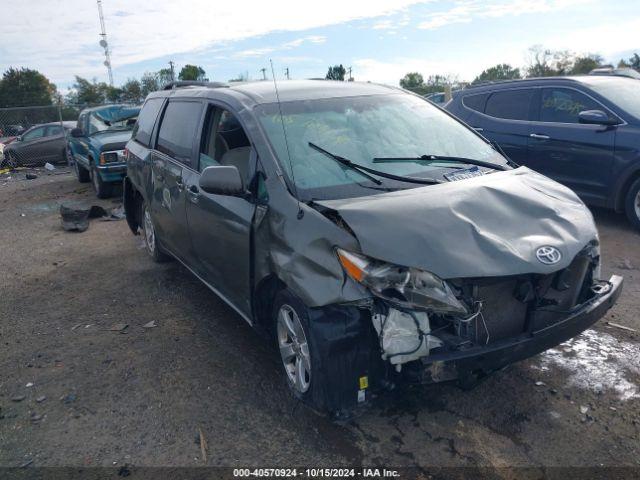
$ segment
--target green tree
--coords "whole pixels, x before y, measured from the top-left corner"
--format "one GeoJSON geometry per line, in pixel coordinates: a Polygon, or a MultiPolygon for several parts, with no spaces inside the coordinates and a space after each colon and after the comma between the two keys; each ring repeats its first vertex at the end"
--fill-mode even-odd
{"type": "Polygon", "coordinates": [[[173,81],[174,81],[172,70],[169,68],[164,68],[160,70],[156,74],[159,87],[162,88],[167,84],[173,81]]]}
{"type": "Polygon", "coordinates": [[[57,88],[43,75],[35,70],[24,68],[9,68],[3,75],[0,81],[0,107],[30,106],[51,105],[57,88]]]}
{"type": "Polygon", "coordinates": [[[187,64],[181,70],[178,76],[179,80],[186,81],[192,80],[195,81],[202,81],[206,80],[206,74],[203,68],[199,66],[187,64]]]}
{"type": "Polygon", "coordinates": [[[141,98],[144,99],[150,93],[154,91],[160,90],[159,76],[157,73],[145,72],[142,76],[140,81],[141,87],[141,98]]]}
{"type": "Polygon", "coordinates": [[[335,80],[344,81],[346,73],[345,67],[341,63],[340,65],[330,66],[327,73],[325,78],[328,80],[335,80]]]}
{"type": "Polygon", "coordinates": [[[472,84],[476,84],[485,82],[516,79],[521,79],[520,68],[514,68],[508,64],[498,64],[483,71],[473,80],[472,84]]]}
{"type": "Polygon", "coordinates": [[[527,77],[541,77],[557,75],[557,72],[553,66],[554,52],[548,49],[544,49],[541,45],[534,45],[529,50],[529,55],[528,64],[526,70],[527,77]]]}
{"type": "Polygon", "coordinates": [[[72,87],[74,91],[75,102],[79,104],[99,104],[104,103],[105,99],[104,90],[95,80],[91,81],[88,80],[79,76],[75,76],[76,81],[72,87]]]}
{"type": "Polygon", "coordinates": [[[142,98],[142,89],[141,82],[135,79],[129,79],[122,85],[121,90],[122,90],[121,99],[124,102],[136,104],[141,102],[142,98]]]}
{"type": "Polygon", "coordinates": [[[640,71],[640,56],[638,53],[634,53],[632,57],[628,60],[628,63],[630,67],[636,69],[634,70],[640,71]]]}
{"type": "Polygon", "coordinates": [[[601,66],[603,62],[603,58],[599,55],[595,54],[590,54],[583,56],[579,56],[574,59],[570,74],[575,75],[588,74],[592,70],[601,66]]]}
{"type": "Polygon", "coordinates": [[[400,86],[405,89],[412,91],[423,89],[425,86],[423,75],[417,72],[408,72],[399,82],[400,86]]]}

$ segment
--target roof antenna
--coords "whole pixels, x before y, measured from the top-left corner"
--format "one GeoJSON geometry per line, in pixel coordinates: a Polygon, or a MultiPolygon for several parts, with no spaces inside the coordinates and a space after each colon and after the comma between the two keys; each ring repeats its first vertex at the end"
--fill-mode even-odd
{"type": "Polygon", "coordinates": [[[270,63],[275,91],[284,138],[288,161],[290,167],[293,186],[294,192],[298,205],[298,209],[297,218],[302,219],[304,215],[304,212],[301,207],[296,184],[295,179],[293,165],[291,159],[290,153],[284,120],[281,105],[273,63],[272,59],[269,59],[270,63]]]}

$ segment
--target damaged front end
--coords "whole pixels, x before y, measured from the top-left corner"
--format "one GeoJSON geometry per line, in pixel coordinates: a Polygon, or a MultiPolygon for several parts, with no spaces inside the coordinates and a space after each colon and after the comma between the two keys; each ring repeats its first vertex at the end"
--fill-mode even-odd
{"type": "Polygon", "coordinates": [[[584,330],[604,314],[621,293],[622,278],[614,276],[608,281],[599,280],[599,249],[597,240],[593,240],[564,268],[550,274],[524,274],[502,277],[442,279],[431,273],[412,268],[401,267],[370,259],[362,255],[338,249],[337,254],[346,274],[355,281],[367,287],[374,297],[367,307],[372,324],[378,336],[381,359],[387,364],[386,382],[401,380],[424,383],[458,379],[466,384],[516,361],[531,356],[560,343],[584,330]]]}

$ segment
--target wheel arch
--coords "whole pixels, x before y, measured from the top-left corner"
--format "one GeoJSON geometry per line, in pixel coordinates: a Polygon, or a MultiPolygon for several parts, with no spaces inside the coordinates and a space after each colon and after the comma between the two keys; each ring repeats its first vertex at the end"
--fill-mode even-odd
{"type": "Polygon", "coordinates": [[[144,197],[142,195],[135,187],[129,178],[126,175],[123,180],[123,202],[127,223],[134,235],[139,235],[139,230],[142,224],[142,205],[144,201],[144,197]]]}
{"type": "Polygon", "coordinates": [[[287,285],[275,274],[272,273],[260,280],[256,285],[253,292],[253,319],[255,327],[266,332],[270,332],[273,328],[273,319],[272,315],[273,307],[278,292],[287,289],[287,285]]]}
{"type": "Polygon", "coordinates": [[[623,212],[625,208],[625,203],[626,197],[630,187],[632,186],[634,182],[640,178],[640,163],[635,169],[628,173],[620,183],[620,186],[616,190],[615,202],[613,206],[616,212],[623,212]]]}

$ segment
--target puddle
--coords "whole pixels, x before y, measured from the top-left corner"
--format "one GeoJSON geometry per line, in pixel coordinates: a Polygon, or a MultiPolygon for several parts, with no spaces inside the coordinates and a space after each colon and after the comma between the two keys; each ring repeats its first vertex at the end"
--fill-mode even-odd
{"type": "Polygon", "coordinates": [[[640,344],[618,340],[610,334],[593,330],[587,330],[579,336],[539,355],[539,366],[533,367],[547,372],[551,367],[560,367],[569,372],[568,385],[596,391],[601,390],[608,390],[615,391],[621,400],[628,400],[634,398],[640,398],[640,387],[632,378],[640,374],[640,344]]]}

